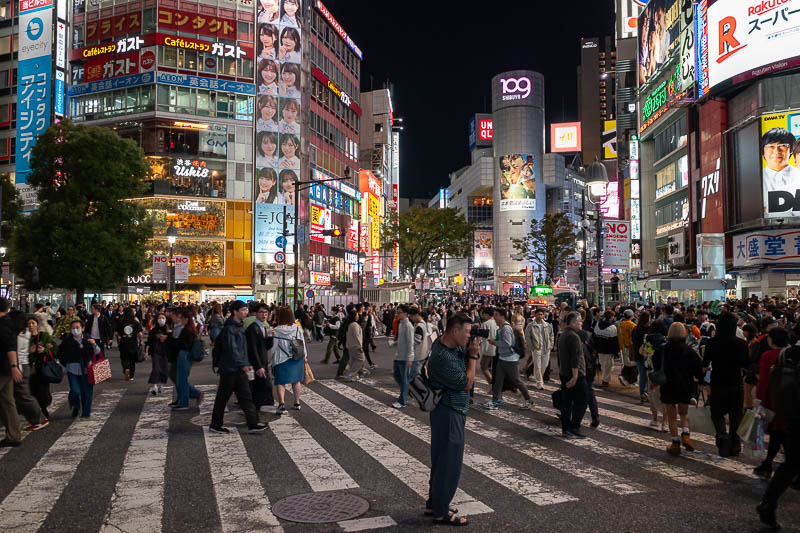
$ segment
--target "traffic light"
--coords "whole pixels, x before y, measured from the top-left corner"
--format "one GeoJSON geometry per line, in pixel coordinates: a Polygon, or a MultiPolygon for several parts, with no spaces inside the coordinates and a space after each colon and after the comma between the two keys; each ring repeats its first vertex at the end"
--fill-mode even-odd
{"type": "Polygon", "coordinates": [[[333,228],[335,229],[330,229],[322,230],[321,235],[331,237],[339,237],[343,234],[342,233],[341,229],[337,228],[333,228]]]}

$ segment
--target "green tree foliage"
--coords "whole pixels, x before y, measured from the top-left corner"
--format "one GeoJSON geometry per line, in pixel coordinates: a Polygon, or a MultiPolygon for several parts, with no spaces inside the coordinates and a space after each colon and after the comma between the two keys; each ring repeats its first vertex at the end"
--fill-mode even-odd
{"type": "Polygon", "coordinates": [[[8,242],[13,232],[13,229],[19,218],[23,206],[18,191],[10,179],[9,174],[0,174],[0,187],[2,195],[2,226],[2,238],[8,242]]]}
{"type": "Polygon", "coordinates": [[[387,251],[393,250],[393,243],[398,241],[400,250],[400,272],[412,276],[422,267],[426,267],[430,261],[444,255],[460,258],[468,257],[471,253],[475,228],[458,209],[451,208],[441,209],[432,209],[421,207],[412,207],[398,217],[396,213],[390,211],[390,215],[382,226],[382,235],[381,240],[383,249],[387,251]]]}
{"type": "Polygon", "coordinates": [[[127,275],[141,274],[146,264],[146,242],[153,236],[152,224],[145,209],[137,203],[122,200],[139,196],[146,191],[147,185],[143,182],[149,171],[142,151],[133,141],[120,138],[112,129],[79,125],[64,121],[51,127],[39,137],[32,151],[31,166],[28,182],[38,188],[40,207],[28,216],[22,217],[14,232],[10,248],[12,265],[15,272],[23,276],[28,289],[47,287],[72,289],[77,292],[77,301],[82,301],[84,289],[108,290],[125,283],[127,275]]]}
{"type": "Polygon", "coordinates": [[[576,235],[573,230],[572,224],[564,212],[560,212],[553,214],[545,214],[540,220],[532,219],[529,232],[523,239],[513,239],[513,246],[523,258],[545,272],[547,281],[552,282],[556,277],[557,270],[564,265],[567,259],[575,253],[576,245],[576,235]]]}

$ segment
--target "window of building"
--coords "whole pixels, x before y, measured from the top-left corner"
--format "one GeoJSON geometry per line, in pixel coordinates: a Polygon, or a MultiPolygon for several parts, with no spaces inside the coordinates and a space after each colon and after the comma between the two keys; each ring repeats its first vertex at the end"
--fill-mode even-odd
{"type": "Polygon", "coordinates": [[[11,53],[12,39],[12,35],[8,35],[0,37],[0,55],[8,54],[11,53]]]}
{"type": "Polygon", "coordinates": [[[11,0],[2,0],[0,3],[0,21],[7,20],[12,20],[12,14],[13,10],[12,9],[11,0]]]}
{"type": "Polygon", "coordinates": [[[687,141],[686,128],[686,117],[683,116],[665,128],[662,132],[655,136],[655,160],[657,161],[679,148],[685,146],[687,141]]]}
{"type": "Polygon", "coordinates": [[[159,46],[159,65],[169,67],[176,67],[178,63],[178,49],[176,48],[164,46],[159,46]]]}
{"type": "Polygon", "coordinates": [[[156,21],[157,21],[155,8],[150,8],[148,9],[144,9],[142,13],[142,34],[146,34],[151,33],[156,31],[156,21]]]}

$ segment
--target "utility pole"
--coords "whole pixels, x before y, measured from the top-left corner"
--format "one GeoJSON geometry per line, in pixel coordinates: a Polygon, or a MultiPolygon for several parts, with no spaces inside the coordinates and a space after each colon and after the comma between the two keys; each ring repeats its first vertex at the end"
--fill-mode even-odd
{"type": "MultiPolygon", "coordinates": [[[[284,261],[282,267],[282,293],[281,304],[286,306],[286,257],[284,252],[284,261]]],[[[288,239],[287,222],[287,211],[286,206],[284,203],[283,210],[282,235],[284,239],[288,239]]],[[[296,234],[295,239],[296,241],[296,234]]]]}
{"type": "Polygon", "coordinates": [[[294,229],[294,235],[295,235],[293,248],[294,256],[294,267],[293,271],[294,279],[294,303],[293,308],[296,309],[298,304],[299,265],[299,240],[298,232],[300,208],[299,196],[300,192],[299,182],[299,178],[295,178],[294,183],[294,202],[295,206],[294,229]]]}

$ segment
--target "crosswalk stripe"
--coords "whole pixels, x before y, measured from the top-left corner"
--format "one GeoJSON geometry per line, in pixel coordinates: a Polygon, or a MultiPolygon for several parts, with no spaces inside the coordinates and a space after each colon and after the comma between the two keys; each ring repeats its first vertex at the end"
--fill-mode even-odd
{"type": "MultiPolygon", "coordinates": [[[[562,441],[568,444],[584,448],[596,453],[609,456],[627,462],[650,472],[664,476],[683,484],[693,486],[699,486],[717,484],[718,480],[691,471],[635,452],[609,445],[591,438],[581,439],[571,439],[562,441]]],[[[491,415],[551,437],[557,437],[560,433],[560,429],[552,427],[521,415],[499,409],[494,411],[486,411],[491,415]]],[[[518,400],[507,399],[508,404],[519,405],[518,400]]],[[[491,392],[485,391],[487,397],[491,392]]],[[[476,386],[476,392],[480,391],[476,386]]]]}
{"type": "Polygon", "coordinates": [[[271,504],[254,469],[237,428],[230,428],[230,434],[210,434],[208,428],[203,428],[208,460],[220,519],[223,533],[269,532],[278,533],[283,531],[278,518],[272,513],[271,504]]]}
{"type": "MultiPolygon", "coordinates": [[[[551,467],[580,479],[617,495],[623,495],[640,493],[648,491],[644,486],[627,480],[609,471],[596,467],[582,464],[568,456],[531,441],[526,440],[473,418],[468,418],[466,426],[468,430],[511,448],[551,467]]],[[[373,382],[367,381],[365,382],[377,390],[392,395],[393,391],[377,385],[373,382]]]]}
{"type": "MultiPolygon", "coordinates": [[[[427,500],[428,494],[430,469],[425,465],[350,415],[343,411],[323,397],[306,387],[303,396],[304,402],[396,477],[420,497],[427,500]]],[[[458,488],[451,504],[459,506],[459,514],[468,515],[491,513],[492,509],[458,488]]]]}
{"type": "Polygon", "coordinates": [[[154,396],[148,395],[145,401],[130,442],[121,473],[112,496],[110,507],[107,511],[102,529],[103,533],[139,531],[157,532],[161,530],[165,481],[164,477],[167,454],[169,420],[170,422],[169,395],[154,396]]]}
{"type": "Polygon", "coordinates": [[[73,422],[56,441],[0,505],[0,531],[31,532],[37,531],[44,522],[61,494],[70,481],[97,436],[122,397],[122,390],[107,390],[102,393],[94,404],[91,417],[85,420],[73,422]]]}
{"type": "Polygon", "coordinates": [[[371,517],[337,522],[344,532],[353,532],[391,527],[398,525],[390,516],[378,516],[376,517],[371,517]]]}
{"type": "MultiPolygon", "coordinates": [[[[52,402],[48,409],[51,415],[63,406],[67,402],[68,396],[68,392],[64,391],[59,391],[52,394],[52,402]]],[[[12,449],[13,448],[0,448],[0,459],[12,449]]],[[[5,428],[0,428],[0,441],[6,437],[5,428]]],[[[25,438],[33,432],[23,431],[21,436],[21,440],[25,438]]]]}
{"type": "MultiPolygon", "coordinates": [[[[603,404],[623,408],[644,414],[649,416],[651,412],[648,406],[641,405],[614,399],[601,395],[596,395],[598,402],[602,402],[603,404]]],[[[547,392],[551,393],[561,388],[560,387],[548,384],[545,384],[544,387],[547,392]]]]}
{"type": "Polygon", "coordinates": [[[318,492],[351,489],[359,486],[330,454],[291,416],[283,416],[269,423],[270,428],[291,459],[295,464],[313,491],[318,492]]]}
{"type": "MultiPolygon", "coordinates": [[[[760,479],[752,471],[752,466],[741,462],[726,458],[722,458],[699,450],[692,452],[684,452],[681,456],[690,460],[753,479],[760,479]]],[[[601,424],[598,431],[631,441],[635,443],[664,451],[668,442],[659,438],[639,434],[606,424],[601,424]]],[[[560,411],[545,405],[533,407],[534,411],[547,415],[560,416],[560,411]]],[[[545,395],[535,394],[537,398],[550,402],[550,398],[545,395]]],[[[588,420],[590,415],[586,414],[583,420],[588,420]]]]}
{"type": "MultiPolygon", "coordinates": [[[[467,445],[464,452],[463,463],[482,475],[538,505],[548,505],[577,500],[577,498],[542,483],[531,476],[496,459],[481,453],[471,446],[467,445]]],[[[430,444],[430,429],[428,425],[391,407],[385,405],[353,388],[334,381],[320,381],[326,386],[365,408],[375,413],[399,428],[430,444]]],[[[467,420],[467,428],[474,431],[470,426],[471,420],[467,420]]],[[[519,451],[524,451],[525,446],[520,443],[519,451]]],[[[533,454],[527,454],[536,458],[533,454]]]]}

